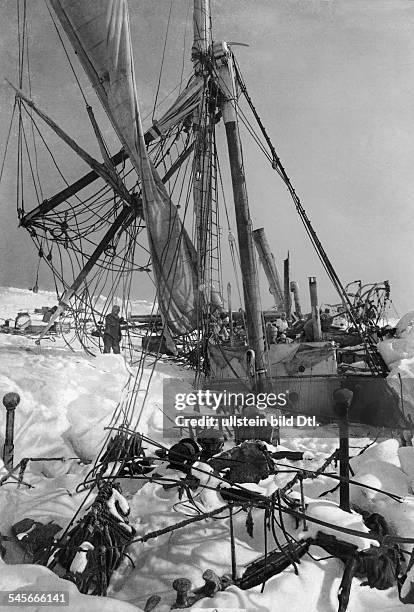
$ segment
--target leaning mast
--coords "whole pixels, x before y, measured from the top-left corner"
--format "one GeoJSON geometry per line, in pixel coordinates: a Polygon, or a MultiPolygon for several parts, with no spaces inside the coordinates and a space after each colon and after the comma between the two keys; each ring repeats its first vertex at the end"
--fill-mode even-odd
{"type": "Polygon", "coordinates": [[[221,66],[219,70],[220,86],[224,95],[222,106],[223,118],[225,125],[231,173],[241,267],[243,280],[243,287],[246,316],[248,343],[255,354],[255,368],[257,379],[257,390],[261,390],[264,386],[266,371],[265,354],[259,284],[252,232],[252,222],[250,216],[245,176],[236,105],[236,89],[233,66],[233,56],[226,43],[221,42],[222,54],[220,58],[221,66]]]}

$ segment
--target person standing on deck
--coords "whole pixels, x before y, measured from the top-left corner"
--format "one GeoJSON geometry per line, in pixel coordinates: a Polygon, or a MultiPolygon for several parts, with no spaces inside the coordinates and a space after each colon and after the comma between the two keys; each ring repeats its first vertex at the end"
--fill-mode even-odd
{"type": "Polygon", "coordinates": [[[321,308],[320,313],[320,320],[322,336],[323,339],[328,339],[328,333],[330,332],[333,319],[328,308],[325,309],[323,313],[321,308]]]}
{"type": "Polygon", "coordinates": [[[124,321],[119,317],[120,307],[116,305],[114,305],[111,313],[106,316],[105,321],[105,327],[103,339],[104,341],[104,353],[111,353],[111,348],[114,354],[120,354],[120,343],[122,339],[120,324],[124,321]]]}
{"type": "Polygon", "coordinates": [[[272,344],[276,344],[277,342],[278,329],[277,328],[272,322],[268,322],[265,329],[266,335],[266,340],[268,345],[272,344]]]}
{"type": "Polygon", "coordinates": [[[314,329],[312,315],[309,315],[307,321],[306,321],[302,331],[302,334],[305,342],[314,342],[314,329]]]}
{"type": "Polygon", "coordinates": [[[282,312],[280,317],[276,319],[275,326],[277,327],[279,334],[284,333],[285,333],[289,326],[288,322],[286,318],[286,312],[282,312]]]}

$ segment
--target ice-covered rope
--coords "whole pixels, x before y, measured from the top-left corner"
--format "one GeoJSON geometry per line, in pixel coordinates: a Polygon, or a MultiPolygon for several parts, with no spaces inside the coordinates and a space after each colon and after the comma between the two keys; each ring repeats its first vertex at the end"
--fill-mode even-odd
{"type": "MultiPolygon", "coordinates": [[[[236,483],[233,483],[231,493],[235,501],[246,507],[251,506],[258,508],[272,507],[278,509],[279,512],[286,513],[304,521],[312,522],[338,531],[349,535],[353,535],[368,539],[375,540],[381,543],[396,542],[414,543],[414,538],[400,538],[393,540],[394,536],[382,536],[374,534],[370,534],[335,525],[310,516],[304,512],[283,506],[281,501],[276,502],[274,496],[270,498],[255,493],[255,498],[246,498],[247,490],[236,483]]],[[[132,478],[144,479],[150,482],[174,482],[180,485],[184,484],[182,480],[176,480],[158,476],[144,475],[140,475],[132,478]]],[[[191,470],[210,476],[210,472],[204,470],[198,466],[193,465],[191,470]]],[[[147,438],[142,435],[142,439],[162,449],[168,450],[166,447],[147,438]]],[[[214,475],[216,479],[221,481],[228,487],[230,484],[226,479],[218,475],[214,475]]],[[[217,492],[217,487],[213,487],[203,483],[203,487],[217,492]]],[[[362,483],[355,482],[356,485],[367,488],[372,488],[362,483]]],[[[284,493],[283,488],[279,492],[281,500],[284,493]]],[[[329,463],[335,458],[331,455],[329,458],[329,463]]],[[[383,493],[387,493],[381,490],[373,488],[374,490],[383,493]]],[[[402,497],[395,500],[398,501],[403,501],[402,497]]],[[[310,474],[314,477],[314,472],[309,471],[310,474]]],[[[330,477],[334,477],[334,475],[326,474],[330,477]]],[[[392,494],[388,494],[393,497],[398,498],[392,494]]],[[[293,466],[288,466],[294,469],[297,469],[293,466]]]]}
{"type": "Polygon", "coordinates": [[[185,527],[190,524],[204,520],[220,514],[225,511],[229,509],[229,505],[226,504],[214,510],[189,518],[182,521],[173,525],[145,534],[145,535],[133,540],[130,544],[140,542],[144,543],[149,540],[171,532],[185,527]]]}
{"type": "MultiPolygon", "coordinates": [[[[345,482],[381,493],[400,503],[404,501],[403,497],[393,493],[388,492],[382,489],[344,477],[338,475],[333,473],[321,471],[321,468],[315,471],[306,469],[298,468],[295,466],[275,462],[273,463],[277,466],[289,467],[292,471],[296,471],[296,474],[292,480],[284,486],[281,490],[284,494],[303,478],[316,479],[320,474],[341,482],[345,482]]],[[[327,465],[321,466],[324,470],[335,458],[336,460],[339,451],[335,451],[332,456],[330,456],[326,462],[327,465]]]]}
{"type": "MultiPolygon", "coordinates": [[[[407,543],[414,544],[414,538],[402,537],[390,535],[381,535],[373,533],[369,533],[337,525],[311,516],[304,512],[285,506],[280,502],[276,501],[274,496],[268,497],[255,493],[255,498],[246,498],[247,489],[240,487],[237,490],[237,484],[233,484],[231,492],[234,503],[241,504],[244,508],[253,507],[260,509],[270,508],[297,518],[346,534],[369,540],[376,541],[383,545],[390,545],[394,543],[407,543]]],[[[181,485],[183,481],[161,477],[145,477],[147,481],[161,484],[164,482],[174,482],[181,485]]],[[[217,487],[202,485],[207,489],[217,492],[217,487]]],[[[55,544],[55,548],[63,548],[63,545],[55,544]]],[[[197,468],[200,472],[208,474],[210,473],[197,468]]],[[[201,520],[198,514],[197,517],[191,517],[189,520],[197,518],[201,520]]],[[[223,506],[218,509],[223,512],[223,506]]],[[[228,481],[222,480],[228,485],[228,481]]]]}

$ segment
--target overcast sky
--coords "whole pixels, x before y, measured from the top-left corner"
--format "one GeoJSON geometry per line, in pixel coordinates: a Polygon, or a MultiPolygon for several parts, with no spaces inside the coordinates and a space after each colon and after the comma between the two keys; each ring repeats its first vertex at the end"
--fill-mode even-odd
{"type": "MultiPolygon", "coordinates": [[[[414,219],[412,203],[414,187],[414,2],[410,0],[212,0],[213,39],[248,43],[250,48],[234,47],[248,90],[302,202],[344,284],[355,279],[371,282],[389,279],[395,305],[400,315],[414,307],[414,219]]],[[[264,226],[279,266],[288,249],[291,255],[292,277],[296,279],[307,302],[307,276],[318,276],[321,301],[337,301],[283,185],[251,142],[244,146],[251,213],[254,227],[264,226]]],[[[91,133],[84,128],[84,106],[42,0],[28,1],[33,98],[91,153],[98,155],[91,133]]],[[[151,110],[156,92],[170,0],[130,0],[130,10],[138,91],[144,115],[151,110]]],[[[33,286],[37,262],[34,248],[24,229],[17,229],[15,163],[12,159],[6,166],[0,191],[0,285],[26,287],[33,286]]],[[[186,74],[191,68],[189,56],[192,23],[188,0],[173,0],[170,30],[159,96],[163,96],[179,81],[184,57],[186,74]]],[[[4,0],[0,5],[0,75],[17,83],[16,0],[4,0]]],[[[11,89],[0,79],[0,146],[3,153],[14,97],[11,89]]],[[[69,161],[66,175],[74,180],[88,169],[82,163],[69,161]]],[[[47,269],[41,270],[41,287],[53,288],[47,269]]],[[[143,284],[141,298],[151,297],[150,283],[143,284]]],[[[114,137],[108,136],[114,152],[119,148],[114,137]]],[[[53,190],[44,185],[45,197],[53,195],[53,190]]],[[[87,94],[94,96],[84,80],[87,94]]],[[[265,290],[265,304],[271,303],[265,290]]]]}

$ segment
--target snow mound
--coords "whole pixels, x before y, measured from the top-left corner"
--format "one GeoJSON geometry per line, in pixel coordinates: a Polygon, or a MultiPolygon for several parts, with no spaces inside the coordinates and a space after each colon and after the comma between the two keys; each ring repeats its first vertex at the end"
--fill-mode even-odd
{"type": "Polygon", "coordinates": [[[350,460],[350,464],[354,472],[360,470],[364,464],[370,461],[382,461],[396,466],[397,467],[401,467],[399,455],[399,441],[396,439],[389,439],[369,447],[362,454],[354,456],[350,460]]]}
{"type": "Polygon", "coordinates": [[[398,449],[398,453],[401,465],[402,471],[406,474],[412,484],[414,481],[414,447],[409,446],[407,447],[401,447],[398,449]]]}
{"type": "MultiPolygon", "coordinates": [[[[350,529],[369,534],[369,530],[363,522],[361,515],[347,512],[341,509],[335,502],[327,500],[313,500],[307,506],[307,515],[311,517],[339,527],[350,529]]],[[[309,521],[307,524],[308,530],[301,532],[300,537],[316,537],[316,534],[320,531],[328,535],[333,535],[337,538],[355,545],[361,550],[368,548],[377,543],[373,540],[341,532],[333,528],[322,525],[309,521]]]]}
{"type": "Polygon", "coordinates": [[[369,510],[372,505],[385,499],[390,499],[390,497],[381,492],[381,490],[397,496],[404,497],[411,493],[411,485],[408,476],[400,469],[394,465],[383,461],[378,461],[372,460],[363,464],[352,479],[352,480],[371,487],[374,487],[380,491],[373,490],[353,484],[350,485],[350,497],[352,504],[359,508],[369,510]]]}
{"type": "MultiPolygon", "coordinates": [[[[81,594],[73,583],[62,579],[46,568],[38,565],[6,565],[2,564],[0,567],[0,591],[13,591],[18,589],[25,591],[55,591],[66,592],[70,604],[62,608],[68,612],[142,612],[142,610],[126,602],[105,597],[92,597],[81,594]]],[[[25,605],[23,609],[29,611],[40,610],[44,607],[30,606],[25,605]]],[[[47,605],[47,610],[61,610],[62,606],[47,605]]],[[[13,606],[13,609],[20,609],[20,606],[13,606]]]]}

